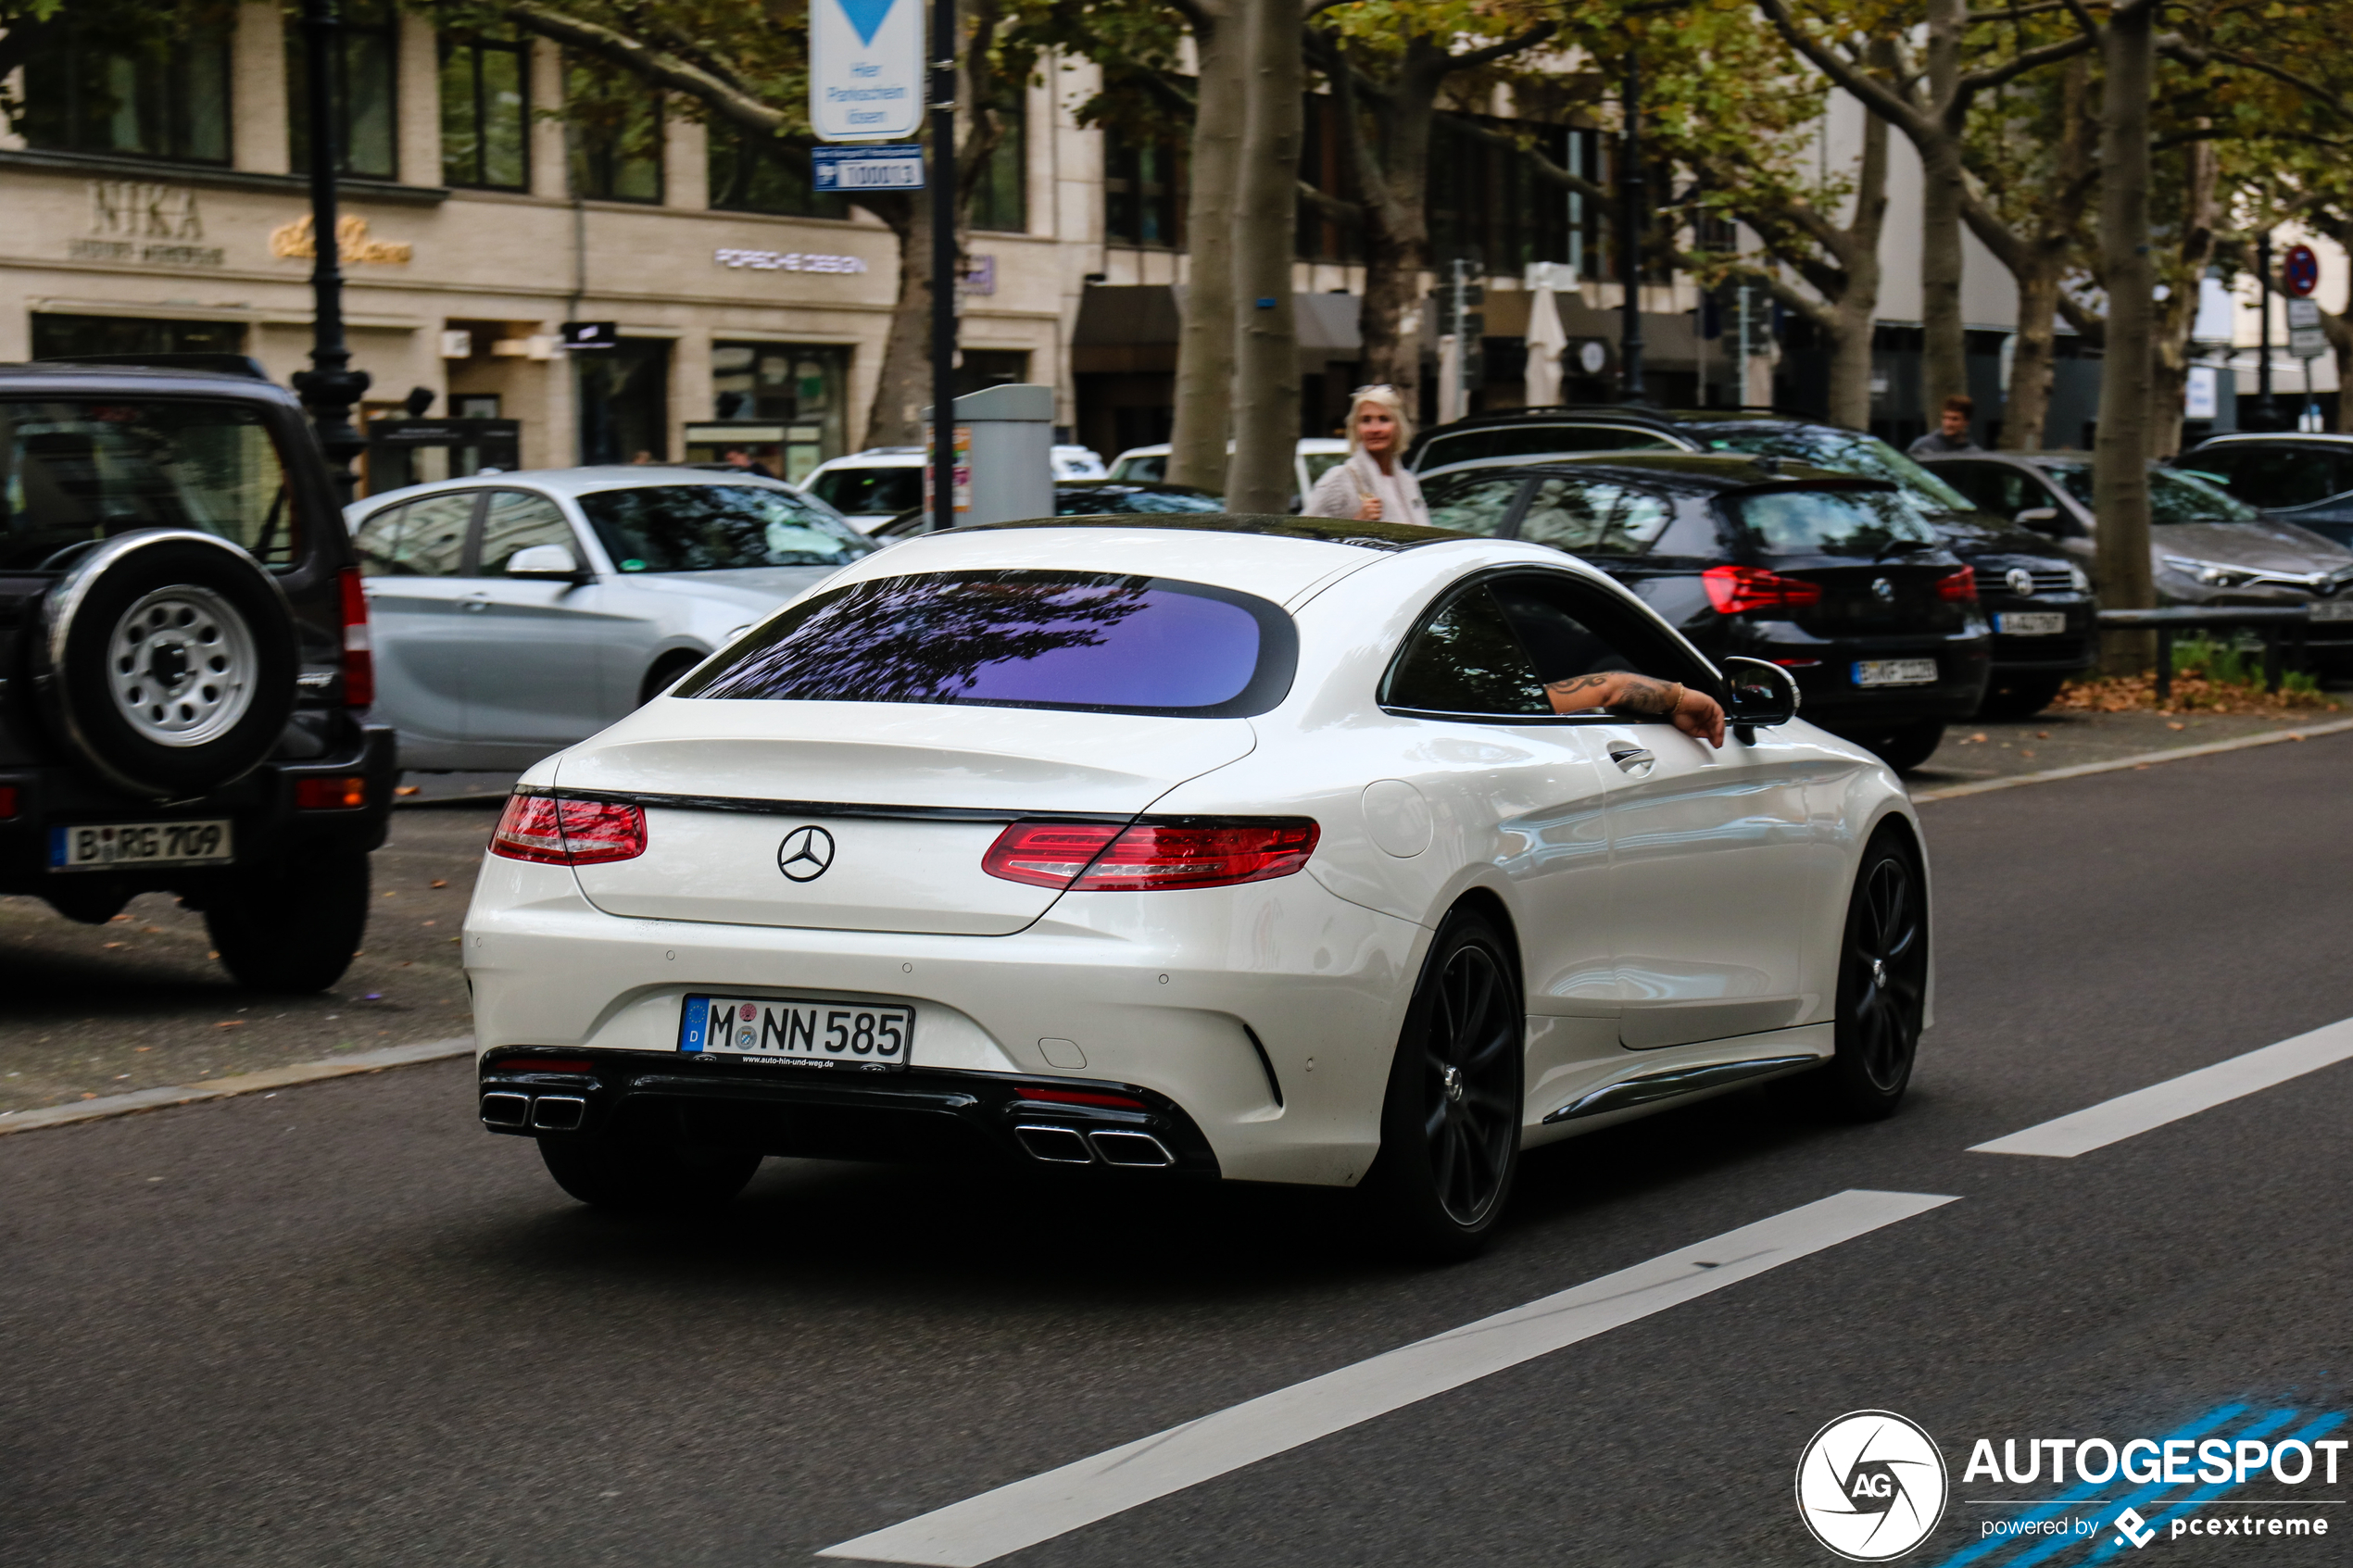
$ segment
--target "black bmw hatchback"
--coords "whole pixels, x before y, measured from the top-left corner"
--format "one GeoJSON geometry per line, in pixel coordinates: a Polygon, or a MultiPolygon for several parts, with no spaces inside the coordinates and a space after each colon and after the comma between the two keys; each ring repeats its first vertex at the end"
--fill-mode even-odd
{"type": "Polygon", "coordinates": [[[1978,601],[1975,575],[1891,483],[1744,456],[1616,454],[1604,458],[1454,469],[1425,483],[1433,525],[1467,533],[1526,540],[1568,552],[1619,579],[1712,659],[1734,655],[1768,659],[1792,671],[1808,720],[1869,746],[1901,771],[1919,766],[1937,747],[1946,724],[1976,713],[1989,682],[1991,629],[1978,601]]]}

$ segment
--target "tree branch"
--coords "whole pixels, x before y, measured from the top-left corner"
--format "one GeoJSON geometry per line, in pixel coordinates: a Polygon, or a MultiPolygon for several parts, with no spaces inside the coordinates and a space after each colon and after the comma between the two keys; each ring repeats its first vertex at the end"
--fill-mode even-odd
{"type": "Polygon", "coordinates": [[[1612,199],[1613,193],[1597,183],[1559,166],[1543,154],[1527,146],[1508,135],[1499,132],[1467,117],[1443,110],[1440,111],[1453,128],[1474,140],[1512,151],[1524,157],[1536,176],[1556,186],[1604,202],[1612,199]]]}
{"type": "MultiPolygon", "coordinates": [[[[628,69],[646,81],[694,96],[729,121],[774,137],[787,124],[786,114],[705,69],[615,30],[530,0],[515,0],[500,7],[504,16],[531,31],[628,69]]],[[[778,137],[795,145],[807,145],[805,138],[778,137]]]]}
{"type": "Polygon", "coordinates": [[[1840,87],[1863,103],[1867,109],[1902,130],[1915,141],[1935,136],[1939,131],[1915,106],[1841,55],[1824,45],[1798,23],[1785,0],[1757,0],[1758,6],[1784,41],[1840,87]]]}

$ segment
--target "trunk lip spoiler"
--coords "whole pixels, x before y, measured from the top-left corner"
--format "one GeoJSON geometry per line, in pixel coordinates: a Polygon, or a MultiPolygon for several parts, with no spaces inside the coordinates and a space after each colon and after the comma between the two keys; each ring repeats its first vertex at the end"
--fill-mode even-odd
{"type": "Polygon", "coordinates": [[[799,817],[1004,823],[1046,818],[1057,821],[1126,825],[1138,820],[1139,812],[1067,811],[1055,809],[912,805],[705,796],[554,785],[530,785],[514,788],[512,794],[660,809],[799,817]]]}

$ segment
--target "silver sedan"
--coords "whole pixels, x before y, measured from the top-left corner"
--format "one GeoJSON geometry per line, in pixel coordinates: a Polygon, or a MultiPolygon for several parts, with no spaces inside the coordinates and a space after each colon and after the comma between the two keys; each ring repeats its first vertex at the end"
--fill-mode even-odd
{"type": "Polygon", "coordinates": [[[347,510],[368,601],[377,677],[376,716],[396,726],[401,766],[415,771],[517,770],[610,725],[775,608],[877,547],[825,504],[772,479],[682,468],[619,466],[502,473],[408,487],[359,501],[347,510]]]}

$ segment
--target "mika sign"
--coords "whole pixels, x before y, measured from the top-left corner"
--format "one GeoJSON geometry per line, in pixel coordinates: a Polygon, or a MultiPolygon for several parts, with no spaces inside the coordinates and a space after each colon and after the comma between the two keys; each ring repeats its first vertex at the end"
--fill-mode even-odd
{"type": "Polygon", "coordinates": [[[911,136],[920,129],[924,113],[924,0],[811,0],[811,121],[817,137],[832,142],[877,140],[911,136]]]}

